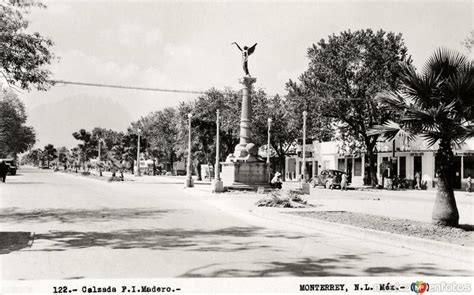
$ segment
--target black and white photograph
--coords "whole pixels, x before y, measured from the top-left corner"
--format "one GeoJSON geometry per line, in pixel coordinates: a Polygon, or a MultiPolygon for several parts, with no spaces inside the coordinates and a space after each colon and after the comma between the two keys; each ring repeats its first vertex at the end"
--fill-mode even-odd
{"type": "Polygon", "coordinates": [[[474,248],[474,1],[470,0],[392,0],[236,1],[106,0],[0,0],[0,294],[157,294],[382,294],[403,292],[407,294],[474,294],[474,248]]]}

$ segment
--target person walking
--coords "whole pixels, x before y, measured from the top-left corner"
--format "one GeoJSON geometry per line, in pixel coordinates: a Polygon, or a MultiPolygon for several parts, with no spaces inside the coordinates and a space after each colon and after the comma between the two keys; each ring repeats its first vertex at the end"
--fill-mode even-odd
{"type": "Polygon", "coordinates": [[[467,190],[469,193],[472,192],[472,179],[470,174],[469,173],[467,180],[467,190]]]}
{"type": "Polygon", "coordinates": [[[6,174],[7,176],[8,170],[9,170],[7,165],[6,165],[5,161],[1,161],[0,164],[0,178],[2,178],[2,182],[5,183],[6,179],[6,174]]]}
{"type": "Polygon", "coordinates": [[[416,172],[415,176],[416,184],[415,189],[420,190],[421,188],[421,176],[420,172],[416,172]]]}
{"type": "Polygon", "coordinates": [[[280,172],[276,172],[274,176],[271,181],[271,186],[274,188],[281,189],[282,187],[281,174],[280,172]]]}
{"type": "Polygon", "coordinates": [[[341,177],[341,191],[347,191],[348,179],[347,174],[345,173],[343,173],[341,177]]]}

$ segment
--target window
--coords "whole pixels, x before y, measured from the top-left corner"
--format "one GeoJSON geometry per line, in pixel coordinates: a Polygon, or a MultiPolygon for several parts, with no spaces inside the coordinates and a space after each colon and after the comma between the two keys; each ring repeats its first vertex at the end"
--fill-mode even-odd
{"type": "Polygon", "coordinates": [[[402,156],[404,157],[399,157],[399,161],[400,161],[399,165],[400,169],[399,173],[400,177],[405,178],[406,178],[406,157],[402,156]]]}
{"type": "Polygon", "coordinates": [[[467,178],[470,174],[471,178],[474,178],[474,156],[465,156],[464,155],[463,160],[464,169],[463,174],[464,172],[463,177],[466,178],[467,178]]]}
{"type": "Polygon", "coordinates": [[[354,163],[354,176],[362,176],[362,159],[360,158],[355,158],[354,163]]]}
{"type": "Polygon", "coordinates": [[[338,158],[338,167],[337,169],[341,171],[345,171],[345,160],[344,158],[340,158],[339,160],[338,158]]]}

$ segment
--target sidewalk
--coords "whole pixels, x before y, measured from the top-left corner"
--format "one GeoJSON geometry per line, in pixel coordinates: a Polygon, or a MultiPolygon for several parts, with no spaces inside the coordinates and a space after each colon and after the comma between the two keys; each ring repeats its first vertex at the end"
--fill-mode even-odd
{"type": "MultiPolygon", "coordinates": [[[[288,213],[295,212],[344,211],[375,215],[391,218],[412,220],[416,223],[420,221],[429,224],[431,220],[431,213],[434,197],[424,194],[422,198],[409,199],[411,195],[417,191],[397,197],[397,192],[383,192],[379,194],[369,193],[362,191],[352,191],[350,195],[336,196],[341,194],[341,191],[320,190],[312,191],[311,195],[303,198],[316,207],[300,209],[282,208],[256,207],[254,203],[267,195],[247,192],[236,192],[217,194],[212,194],[209,187],[196,187],[184,189],[184,191],[200,198],[211,205],[241,218],[246,218],[255,222],[273,223],[282,226],[316,232],[323,232],[348,236],[364,240],[369,240],[383,244],[394,245],[419,251],[464,260],[474,258],[474,248],[471,243],[465,246],[435,240],[371,229],[340,223],[326,221],[288,213]],[[421,211],[418,206],[423,205],[421,211]]],[[[468,196],[460,196],[462,207],[458,204],[462,223],[472,225],[472,208],[472,199],[468,196]]]]}

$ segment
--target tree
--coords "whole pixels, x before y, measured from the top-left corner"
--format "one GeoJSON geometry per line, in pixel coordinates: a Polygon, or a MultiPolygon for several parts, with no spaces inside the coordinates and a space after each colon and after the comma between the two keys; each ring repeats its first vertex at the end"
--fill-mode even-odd
{"type": "Polygon", "coordinates": [[[32,33],[26,32],[29,24],[24,17],[32,8],[37,7],[44,8],[44,5],[34,0],[7,0],[0,3],[0,72],[6,82],[14,88],[29,89],[33,85],[39,90],[45,90],[51,82],[49,81],[50,71],[45,68],[50,64],[53,58],[50,48],[53,44],[51,40],[42,36],[36,32],[32,33]]]}
{"type": "Polygon", "coordinates": [[[440,161],[439,169],[436,171],[438,175],[438,188],[432,215],[432,222],[437,225],[452,226],[458,226],[459,216],[453,190],[455,174],[453,163],[454,156],[452,149],[453,144],[461,145],[466,139],[474,136],[474,63],[462,55],[445,49],[438,49],[427,62],[420,74],[411,66],[405,63],[402,73],[402,86],[400,90],[385,92],[379,96],[380,101],[392,111],[402,114],[397,123],[391,122],[374,128],[374,133],[382,133],[393,139],[398,133],[407,136],[420,135],[426,139],[429,145],[439,144],[437,155],[440,161]]]}
{"type": "Polygon", "coordinates": [[[43,154],[47,162],[48,168],[49,166],[51,161],[52,161],[58,157],[56,148],[51,144],[49,144],[44,147],[43,154]]]}
{"type": "Polygon", "coordinates": [[[98,156],[98,140],[101,139],[101,160],[106,161],[110,159],[108,158],[114,154],[110,153],[114,147],[121,144],[122,139],[124,135],[122,132],[118,132],[111,129],[107,129],[99,127],[95,127],[91,133],[91,138],[95,139],[97,145],[93,148],[97,151],[95,152],[98,156]]]}
{"type": "Polygon", "coordinates": [[[465,38],[467,39],[465,39],[461,42],[462,46],[466,49],[468,53],[471,53],[472,49],[474,46],[474,30],[471,30],[470,34],[471,35],[465,38]]]}
{"type": "Polygon", "coordinates": [[[222,91],[213,88],[209,90],[204,94],[200,96],[193,102],[180,104],[177,111],[179,130],[178,128],[177,143],[175,149],[175,153],[179,156],[187,155],[188,147],[188,113],[192,113],[191,133],[192,137],[192,157],[197,167],[198,175],[200,172],[200,165],[203,163],[215,163],[216,117],[216,112],[218,108],[220,112],[220,146],[221,155],[227,155],[233,152],[239,140],[240,102],[241,93],[232,90],[228,88],[222,91]]]}
{"type": "Polygon", "coordinates": [[[70,152],[67,148],[63,146],[64,147],[59,148],[58,151],[58,161],[63,164],[64,168],[65,171],[67,167],[68,158],[70,154],[70,152]]]}
{"type": "Polygon", "coordinates": [[[92,137],[92,134],[84,129],[80,129],[79,132],[75,132],[72,134],[75,139],[83,142],[82,144],[78,144],[78,145],[80,152],[80,160],[82,164],[83,170],[87,170],[85,169],[86,165],[86,162],[91,158],[97,155],[97,148],[96,150],[97,143],[97,139],[92,137]]]}
{"type": "Polygon", "coordinates": [[[178,136],[178,120],[176,108],[169,107],[162,110],[151,113],[132,124],[132,128],[141,128],[143,137],[147,139],[146,151],[149,156],[163,164],[166,170],[172,170],[173,164],[176,157],[174,148],[177,144],[178,136]]]}
{"type": "Polygon", "coordinates": [[[399,73],[402,68],[401,62],[411,64],[411,59],[408,55],[401,34],[387,33],[382,30],[375,32],[369,29],[354,32],[348,31],[342,32],[339,36],[333,35],[328,37],[328,41],[322,40],[317,44],[308,49],[309,67],[299,78],[299,83],[294,83],[291,79],[287,85],[290,97],[303,96],[304,104],[299,106],[300,111],[307,110],[310,118],[324,117],[324,120],[330,118],[336,125],[342,140],[346,142],[358,140],[364,148],[368,157],[370,178],[373,186],[377,184],[375,148],[379,134],[369,135],[368,131],[372,126],[384,124],[389,118],[394,118],[395,114],[381,107],[375,97],[378,92],[385,90],[396,90],[399,85],[399,73]]]}
{"type": "MultiPolygon", "coordinates": [[[[138,141],[138,136],[134,128],[128,128],[127,133],[123,135],[120,145],[115,146],[114,150],[115,156],[121,156],[121,161],[125,161],[129,163],[129,168],[132,174],[134,171],[134,163],[136,159],[137,155],[138,141]]],[[[145,137],[141,136],[140,139],[140,154],[146,150],[147,142],[145,137]]]]}
{"type": "Polygon", "coordinates": [[[35,133],[33,128],[25,125],[27,118],[23,103],[19,99],[16,94],[10,91],[0,91],[0,157],[13,156],[26,151],[32,147],[36,141],[35,133]]]}
{"type": "Polygon", "coordinates": [[[268,118],[272,119],[271,125],[270,150],[274,151],[279,159],[278,164],[281,174],[285,176],[285,158],[298,139],[302,138],[301,131],[301,126],[302,122],[301,118],[301,114],[297,117],[289,100],[282,99],[278,94],[269,99],[263,92],[259,95],[254,95],[252,98],[254,114],[253,115],[254,122],[252,131],[255,143],[261,146],[267,146],[268,136],[268,118]]]}
{"type": "Polygon", "coordinates": [[[30,150],[28,153],[23,156],[22,161],[24,163],[29,163],[35,165],[33,166],[38,166],[40,165],[40,161],[43,153],[41,149],[33,149],[35,150],[30,150]]]}

